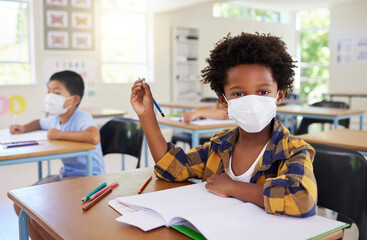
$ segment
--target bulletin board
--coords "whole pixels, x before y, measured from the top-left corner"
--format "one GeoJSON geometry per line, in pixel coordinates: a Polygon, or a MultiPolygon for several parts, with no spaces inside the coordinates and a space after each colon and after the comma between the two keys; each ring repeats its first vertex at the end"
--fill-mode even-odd
{"type": "Polygon", "coordinates": [[[44,29],[44,50],[68,50],[89,51],[93,51],[95,48],[94,23],[94,0],[44,0],[44,19],[43,23],[44,29]]]}
{"type": "Polygon", "coordinates": [[[74,71],[81,75],[83,79],[85,87],[84,96],[88,98],[92,98],[96,96],[96,62],[92,60],[77,60],[49,59],[44,60],[44,86],[47,91],[47,84],[51,75],[55,73],[60,71],[69,70],[74,71]]]}

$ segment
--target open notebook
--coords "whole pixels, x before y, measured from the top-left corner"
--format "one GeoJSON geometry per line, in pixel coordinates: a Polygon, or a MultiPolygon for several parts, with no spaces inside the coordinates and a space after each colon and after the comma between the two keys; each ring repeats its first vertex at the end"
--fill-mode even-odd
{"type": "Polygon", "coordinates": [[[47,140],[47,131],[45,130],[39,130],[21,134],[10,134],[9,129],[4,129],[0,130],[0,144],[7,144],[12,142],[23,141],[34,141],[47,140]]]}
{"type": "MultiPolygon", "coordinates": [[[[190,229],[200,233],[207,239],[281,239],[307,239],[321,236],[326,234],[348,226],[348,224],[318,216],[306,218],[285,217],[268,214],[262,209],[253,204],[244,202],[233,198],[226,198],[220,197],[206,190],[205,186],[205,182],[197,184],[143,194],[116,198],[109,203],[111,207],[123,214],[115,220],[138,227],[144,231],[148,231],[163,226],[174,228],[185,233],[190,229]]],[[[190,237],[199,239],[203,237],[199,234],[190,237]]]]}

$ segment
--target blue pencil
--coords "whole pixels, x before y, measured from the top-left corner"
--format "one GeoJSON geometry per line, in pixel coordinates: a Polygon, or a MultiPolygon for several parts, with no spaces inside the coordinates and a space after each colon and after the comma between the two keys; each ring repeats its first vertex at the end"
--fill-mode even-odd
{"type": "Polygon", "coordinates": [[[165,117],[165,116],[161,109],[153,97],[153,100],[154,104],[162,116],[165,117]]]}

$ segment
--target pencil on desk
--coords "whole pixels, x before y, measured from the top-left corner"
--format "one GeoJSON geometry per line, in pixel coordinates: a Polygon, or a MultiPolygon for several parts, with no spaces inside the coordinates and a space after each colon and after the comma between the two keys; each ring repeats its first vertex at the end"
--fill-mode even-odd
{"type": "Polygon", "coordinates": [[[146,180],[140,189],[139,188],[138,194],[142,193],[142,192],[148,184],[152,179],[152,178],[151,174],[146,180]]]}
{"type": "Polygon", "coordinates": [[[112,192],[112,188],[109,188],[108,190],[104,192],[96,198],[85,207],[82,208],[83,211],[86,211],[91,207],[97,202],[107,195],[112,192]]]}

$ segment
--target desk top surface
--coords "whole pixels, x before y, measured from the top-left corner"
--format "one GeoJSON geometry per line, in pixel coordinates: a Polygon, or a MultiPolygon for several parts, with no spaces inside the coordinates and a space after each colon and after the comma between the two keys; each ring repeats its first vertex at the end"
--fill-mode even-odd
{"type": "MultiPolygon", "coordinates": [[[[108,201],[119,197],[137,194],[138,190],[148,176],[153,174],[153,179],[147,186],[142,194],[149,192],[161,190],[191,184],[188,182],[180,183],[163,181],[155,177],[151,168],[138,169],[116,173],[86,177],[59,182],[34,186],[8,191],[8,197],[24,210],[31,217],[39,223],[57,239],[148,239],[179,239],[189,239],[188,237],[172,229],[163,227],[148,232],[144,232],[137,228],[114,220],[120,215],[108,205],[108,201]],[[119,186],[110,194],[97,203],[86,212],[82,212],[82,207],[89,202],[82,204],[81,199],[93,189],[104,181],[108,183],[119,181],[119,186]]],[[[343,236],[342,229],[322,238],[323,239],[336,239],[343,236]]]]}
{"type": "Polygon", "coordinates": [[[50,155],[67,153],[85,151],[95,149],[95,146],[93,144],[76,142],[68,141],[58,141],[40,140],[41,144],[39,145],[26,146],[10,148],[6,148],[2,145],[0,145],[0,161],[5,160],[10,160],[22,158],[36,157],[50,155]]]}
{"type": "Polygon", "coordinates": [[[363,110],[346,109],[336,108],[319,107],[303,105],[285,105],[283,106],[279,106],[277,109],[277,113],[299,114],[302,115],[302,114],[309,115],[322,116],[333,117],[348,116],[346,115],[362,114],[366,112],[363,110]]]}
{"type": "Polygon", "coordinates": [[[94,117],[107,117],[122,116],[127,114],[127,112],[123,110],[112,109],[108,108],[104,108],[88,107],[82,107],[81,110],[85,111],[91,114],[93,118],[94,117]]]}
{"type": "Polygon", "coordinates": [[[177,121],[171,119],[166,117],[165,118],[161,117],[158,117],[158,123],[180,128],[192,130],[203,130],[219,128],[233,128],[237,126],[235,123],[218,124],[208,125],[199,125],[188,123],[177,121]]]}
{"type": "MultiPolygon", "coordinates": [[[[146,233],[137,228],[118,222],[115,220],[119,215],[115,210],[108,206],[108,201],[118,197],[136,194],[148,176],[153,174],[153,169],[139,169],[118,173],[101,175],[81,178],[59,182],[8,191],[8,196],[30,216],[38,222],[57,239],[162,239],[189,239],[188,237],[172,229],[166,228],[161,228],[150,231],[146,233]],[[110,194],[97,203],[87,211],[83,212],[81,208],[90,202],[81,203],[81,199],[93,189],[105,181],[109,184],[115,181],[119,181],[119,186],[110,194]]],[[[149,192],[187,185],[188,183],[176,183],[159,180],[153,175],[153,180],[147,185],[142,194],[149,192]]]]}
{"type": "Polygon", "coordinates": [[[162,107],[178,108],[195,109],[206,109],[215,108],[216,103],[214,102],[161,102],[157,104],[162,107]]]}
{"type": "Polygon", "coordinates": [[[325,131],[317,133],[312,134],[308,134],[298,135],[302,138],[307,142],[314,143],[329,144],[352,149],[359,151],[367,151],[367,131],[358,130],[344,129],[335,129],[333,130],[325,131]]]}
{"type": "Polygon", "coordinates": [[[326,95],[335,96],[350,97],[348,96],[355,97],[367,97],[367,93],[365,92],[333,92],[335,93],[331,92],[333,93],[327,93],[326,95]]]}

